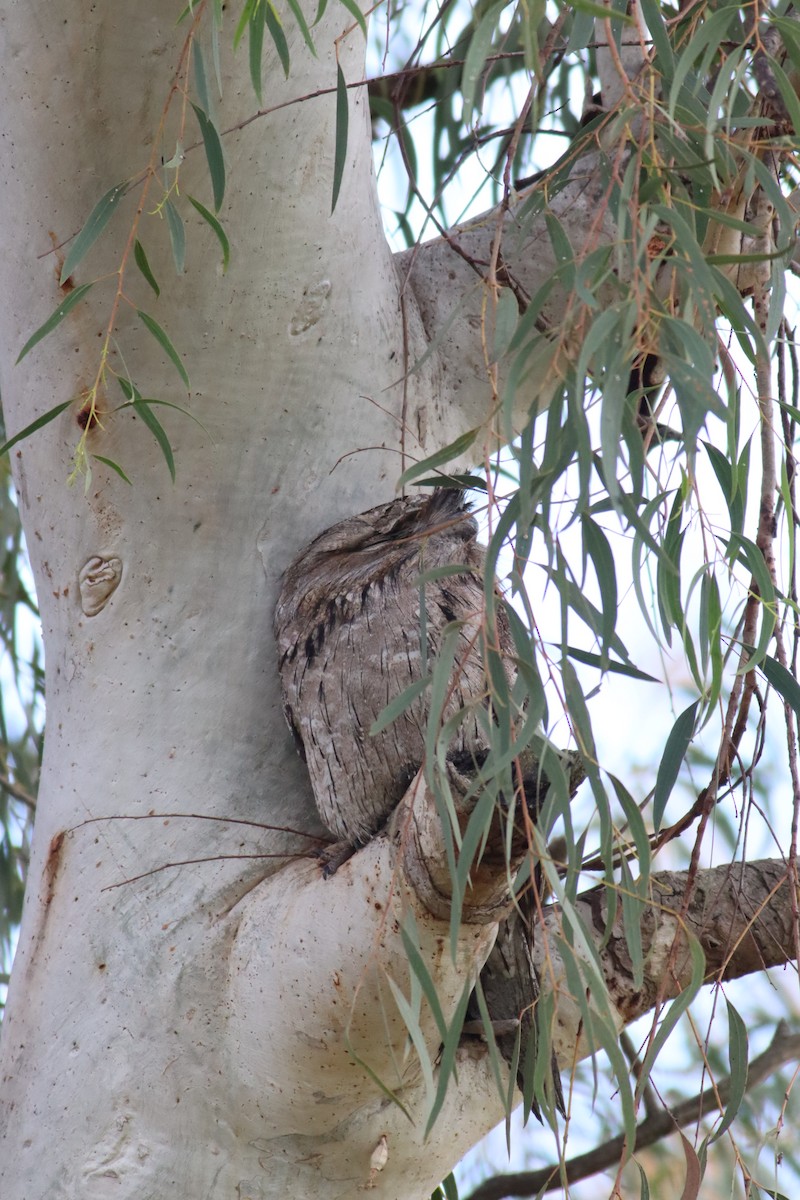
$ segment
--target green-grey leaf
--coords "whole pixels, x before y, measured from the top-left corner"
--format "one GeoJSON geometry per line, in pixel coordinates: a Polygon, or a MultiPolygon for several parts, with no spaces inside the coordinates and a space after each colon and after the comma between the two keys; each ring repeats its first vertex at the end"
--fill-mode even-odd
{"type": "Polygon", "coordinates": [[[4,455],[16,444],[56,418],[71,405],[72,399],[57,405],[38,418],[6,442],[0,448],[0,456],[4,455]]]}
{"type": "Polygon", "coordinates": [[[442,1186],[444,1190],[445,1200],[459,1200],[458,1188],[453,1174],[451,1172],[443,1181],[442,1186]]]}
{"type": "Polygon", "coordinates": [[[264,16],[265,22],[273,41],[286,77],[288,79],[290,66],[290,55],[287,40],[279,17],[269,0],[265,0],[264,16]]]}
{"type": "Polygon", "coordinates": [[[485,479],[469,473],[450,473],[445,475],[433,476],[417,480],[416,486],[420,488],[425,487],[462,490],[467,489],[487,493],[488,489],[485,479]]]}
{"type": "Polygon", "coordinates": [[[53,330],[84,297],[93,285],[94,281],[77,287],[62,300],[56,309],[44,323],[35,331],[24,345],[17,358],[15,365],[19,363],[33,347],[53,330]]]}
{"type": "Polygon", "coordinates": [[[492,1021],[480,981],[479,977],[475,984],[475,994],[482,1023],[489,1063],[499,1095],[505,1102],[508,1089],[505,1082],[507,1072],[500,1056],[492,1026],[492,1021]]]}
{"type": "Polygon", "coordinates": [[[498,30],[498,20],[505,7],[505,0],[500,0],[488,9],[480,21],[471,40],[464,61],[461,79],[462,98],[463,102],[462,119],[467,126],[471,124],[477,89],[494,38],[498,30]]]}
{"type": "Polygon", "coordinates": [[[173,154],[169,160],[162,163],[163,169],[177,170],[183,163],[185,157],[185,153],[183,145],[181,141],[177,141],[173,154]]]}
{"type": "MultiPolygon", "coordinates": [[[[562,269],[567,264],[574,264],[575,254],[565,230],[553,213],[545,212],[545,220],[547,228],[558,269],[562,269]]],[[[566,279],[571,285],[573,272],[570,272],[566,279]]]]}
{"type": "Polygon", "coordinates": [[[75,239],[70,250],[65,259],[60,276],[60,283],[63,285],[102,232],[125,193],[126,182],[113,186],[96,204],[82,229],[75,239]]]}
{"type": "Polygon", "coordinates": [[[641,989],[644,979],[644,959],[641,932],[641,924],[645,906],[633,877],[627,860],[623,854],[620,865],[621,901],[626,948],[630,957],[633,983],[634,988],[641,989]]]}
{"type": "Polygon", "coordinates": [[[443,448],[427,458],[409,468],[401,475],[397,487],[401,488],[429,470],[439,466],[461,456],[474,442],[479,432],[478,427],[467,431],[443,448]]]}
{"type": "MultiPolygon", "coordinates": [[[[593,3],[592,0],[576,0],[573,6],[576,10],[583,12],[595,17],[608,19],[609,13],[609,8],[598,3],[593,3]]],[[[614,20],[626,24],[630,24],[632,19],[630,16],[618,10],[613,12],[614,20]]]]}
{"type": "Polygon", "coordinates": [[[346,82],[340,65],[337,62],[337,92],[335,142],[335,154],[333,180],[331,213],[335,211],[343,175],[346,158],[348,135],[349,111],[346,82]]]}
{"type": "Polygon", "coordinates": [[[263,104],[262,87],[262,57],[265,20],[263,12],[260,7],[254,10],[249,21],[249,60],[251,80],[259,104],[263,104]]]}
{"type": "Polygon", "coordinates": [[[141,394],[134,384],[130,380],[123,376],[118,376],[117,380],[122,391],[129,402],[135,399],[142,400],[141,394]]]}
{"type": "Polygon", "coordinates": [[[294,16],[300,29],[305,42],[312,55],[316,56],[316,51],[311,34],[298,0],[287,0],[288,5],[294,16]]]}
{"type": "Polygon", "coordinates": [[[376,1072],[370,1066],[368,1062],[359,1055],[353,1045],[349,1035],[349,1029],[346,1029],[344,1039],[345,1047],[355,1063],[386,1097],[391,1103],[395,1104],[408,1120],[410,1124],[414,1124],[414,1119],[403,1104],[398,1095],[392,1092],[376,1072]]]}
{"type": "MultiPolygon", "coordinates": [[[[599,970],[593,959],[582,961],[577,957],[576,949],[563,939],[559,939],[558,943],[567,979],[568,990],[581,1011],[587,1038],[594,1049],[602,1048],[609,1057],[618,1084],[618,1101],[622,1109],[623,1129],[627,1139],[628,1153],[635,1143],[635,1132],[636,1120],[628,1066],[620,1048],[618,1034],[609,1005],[608,995],[599,970]]],[[[581,927],[576,924],[574,931],[576,938],[586,947],[586,941],[579,937],[581,927]]]]}
{"type": "Polygon", "coordinates": [[[633,1161],[638,1169],[640,1180],[640,1200],[650,1200],[650,1190],[646,1174],[640,1163],[635,1158],[633,1161]]]}
{"type": "Polygon", "coordinates": [[[694,733],[697,712],[699,701],[694,701],[678,717],[668,737],[657,774],[653,804],[653,824],[656,831],[660,829],[662,819],[667,802],[677,779],[680,768],[685,758],[694,733]]]}
{"type": "Polygon", "coordinates": [[[709,1144],[717,1140],[726,1132],[738,1115],[746,1089],[749,1064],[748,1037],[745,1024],[737,1010],[726,998],[729,1028],[730,1091],[721,1124],[709,1139],[709,1144]]]}
{"type": "Polygon", "coordinates": [[[758,644],[737,670],[737,674],[742,674],[763,662],[774,631],[776,620],[776,597],[773,583],[762,552],[754,542],[742,536],[732,535],[729,541],[729,548],[737,550],[751,571],[761,602],[762,621],[758,644]]]}
{"type": "MultiPolygon", "coordinates": [[[[223,91],[222,84],[222,77],[220,55],[220,48],[219,29],[221,26],[221,16],[218,24],[215,11],[214,19],[211,25],[211,35],[212,57],[218,93],[221,97],[223,91]]],[[[215,8],[218,3],[221,11],[221,0],[214,0],[215,8]]]]}
{"type": "Polygon", "coordinates": [[[150,266],[143,246],[137,238],[134,245],[134,257],[136,264],[144,278],[151,287],[157,298],[160,294],[160,289],[150,266]]]}
{"type": "Polygon", "coordinates": [[[494,357],[497,361],[505,354],[516,331],[519,315],[519,303],[511,288],[506,287],[500,290],[495,313],[494,357]]]}
{"type": "Polygon", "coordinates": [[[401,936],[409,963],[410,968],[418,981],[423,994],[427,1000],[441,1039],[443,1042],[447,1035],[447,1024],[436,992],[435,985],[420,952],[413,935],[406,927],[401,927],[401,936]]]}
{"type": "MultiPolygon", "coordinates": [[[[444,1039],[439,1061],[439,1076],[436,1097],[427,1122],[426,1134],[432,1129],[446,1097],[449,1080],[456,1072],[456,1058],[460,1047],[464,1021],[472,989],[466,984],[444,1039]]],[[[451,1196],[453,1192],[448,1190],[446,1195],[451,1196]]]]}
{"type": "MultiPolygon", "coordinates": [[[[187,408],[169,401],[151,397],[142,397],[138,390],[134,390],[135,394],[129,391],[129,386],[127,380],[123,390],[130,400],[135,398],[140,400],[147,405],[164,407],[172,409],[187,417],[200,427],[207,436],[213,441],[213,437],[210,432],[203,424],[196,415],[187,408]]],[[[119,411],[131,405],[126,404],[120,406],[119,411]]]]}
{"type": "Polygon", "coordinates": [[[662,73],[669,77],[674,69],[674,57],[660,4],[653,0],[642,0],[642,11],[651,34],[656,52],[658,67],[662,73]]]}
{"type": "Polygon", "coordinates": [[[800,718],[800,685],[791,672],[787,669],[776,659],[767,654],[761,664],[761,669],[768,681],[783,699],[796,713],[800,718]]]}
{"type": "Polygon", "coordinates": [[[132,401],[132,407],[152,433],[159,445],[166,461],[173,483],[175,482],[175,468],[173,452],[165,430],[146,401],[135,397],[132,401]]]}
{"type": "Polygon", "coordinates": [[[192,196],[188,195],[189,201],[202,218],[207,222],[215,234],[221,246],[223,258],[223,272],[227,270],[230,254],[230,247],[228,239],[220,222],[210,211],[192,196]]]}
{"type": "Polygon", "coordinates": [[[93,454],[92,458],[102,463],[114,471],[127,483],[131,486],[131,481],[120,465],[113,460],[98,454],[93,454]]]}
{"type": "Polygon", "coordinates": [[[199,124],[203,141],[211,179],[215,210],[219,211],[223,201],[225,189],[225,169],[221,141],[217,130],[210,118],[198,105],[191,103],[199,124]]]}
{"type": "Polygon", "coordinates": [[[245,0],[234,32],[233,41],[233,47],[236,52],[243,36],[245,30],[258,4],[258,0],[245,0]]]}
{"type": "Polygon", "coordinates": [[[172,362],[188,389],[190,385],[187,372],[178,354],[164,329],[150,316],[141,310],[137,309],[137,314],[145,325],[162,347],[172,362]]]}
{"type": "Polygon", "coordinates": [[[201,108],[206,112],[211,111],[204,60],[201,46],[196,36],[192,44],[192,61],[195,87],[201,108]]]}
{"type": "Polygon", "coordinates": [[[590,556],[594,567],[601,598],[603,615],[602,634],[602,656],[606,657],[615,632],[617,612],[617,583],[613,556],[607,539],[600,527],[586,515],[582,519],[582,527],[585,553],[590,556]]]}
{"type": "Polygon", "coordinates": [[[371,726],[369,732],[370,736],[375,736],[380,733],[386,728],[402,713],[406,710],[423,691],[427,689],[431,681],[430,676],[426,676],[410,685],[391,701],[381,712],[371,726]]]}
{"type": "Polygon", "coordinates": [[[185,233],[182,220],[172,201],[166,200],[165,209],[174,263],[178,275],[183,273],[185,261],[185,233]]]}
{"type": "Polygon", "coordinates": [[[747,494],[746,487],[741,487],[738,473],[726,454],[709,442],[703,442],[704,446],[728,507],[732,533],[741,534],[743,527],[747,494]]]}
{"type": "Polygon", "coordinates": [[[418,1017],[418,1014],[406,998],[401,990],[391,977],[387,975],[387,982],[398,1010],[406,1026],[410,1038],[417,1052],[418,1060],[429,1101],[432,1105],[435,1094],[433,1075],[433,1066],[418,1017]]]}
{"type": "Polygon", "coordinates": [[[604,672],[620,674],[640,681],[656,683],[661,681],[628,663],[618,663],[594,653],[586,651],[574,646],[568,645],[565,649],[567,656],[586,665],[594,667],[604,672]]]}

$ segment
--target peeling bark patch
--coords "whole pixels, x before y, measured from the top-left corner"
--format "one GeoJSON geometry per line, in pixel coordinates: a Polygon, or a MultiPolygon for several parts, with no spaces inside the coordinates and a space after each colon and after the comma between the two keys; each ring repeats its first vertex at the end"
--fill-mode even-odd
{"type": "Polygon", "coordinates": [[[289,331],[292,336],[296,336],[306,331],[318,322],[322,316],[331,292],[331,284],[329,280],[324,279],[304,290],[302,298],[290,321],[289,331]]]}
{"type": "Polygon", "coordinates": [[[86,562],[79,573],[79,586],[82,610],[87,617],[93,617],[103,609],[120,582],[122,573],[122,563],[120,557],[94,555],[86,562]]]}
{"type": "Polygon", "coordinates": [[[45,888],[44,907],[48,908],[53,898],[56,878],[61,861],[61,853],[65,836],[63,830],[51,839],[44,871],[45,888]]]}
{"type": "Polygon", "coordinates": [[[84,430],[95,428],[99,424],[99,420],[91,404],[88,400],[79,411],[76,417],[77,422],[80,428],[84,430]]]}

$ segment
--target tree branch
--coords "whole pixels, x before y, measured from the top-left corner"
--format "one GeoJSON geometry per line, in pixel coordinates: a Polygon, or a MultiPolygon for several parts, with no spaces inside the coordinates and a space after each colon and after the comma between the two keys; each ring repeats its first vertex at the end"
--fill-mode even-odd
{"type": "MultiPolygon", "coordinates": [[[[642,952],[645,960],[644,979],[637,987],[620,911],[609,936],[606,930],[607,906],[605,885],[580,895],[575,906],[585,928],[594,935],[610,995],[620,1016],[621,1028],[646,1013],[655,1004],[675,939],[678,943],[674,969],[663,990],[665,1000],[680,994],[691,978],[687,933],[697,938],[705,957],[707,982],[735,979],[792,960],[794,952],[791,883],[783,859],[728,864],[699,871],[683,919],[679,916],[684,902],[690,872],[660,872],[651,878],[651,902],[641,917],[642,952]]],[[[559,990],[558,1023],[567,1045],[578,1040],[580,1017],[576,1006],[574,1016],[567,1013],[566,983],[557,969],[561,914],[555,907],[546,914],[545,927],[533,950],[537,965],[559,990]]]]}

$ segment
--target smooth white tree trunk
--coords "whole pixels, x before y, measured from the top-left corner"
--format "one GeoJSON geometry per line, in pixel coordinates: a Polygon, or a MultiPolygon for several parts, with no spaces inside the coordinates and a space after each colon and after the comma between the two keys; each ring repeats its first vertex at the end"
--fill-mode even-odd
{"type": "MultiPolygon", "coordinates": [[[[157,318],[185,358],[193,385],[188,400],[166,355],[125,304],[116,323],[113,367],[151,396],[187,406],[202,424],[160,408],[176,455],[177,481],[172,485],[159,447],[130,411],[114,413],[124,396],[109,373],[102,425],[90,434],[90,449],[122,464],[133,487],[95,460],[88,488],[66,485],[79,432],[77,405],[13,451],[14,471],[41,606],[47,662],[47,742],[27,900],[2,1039],[0,1191],[5,1200],[161,1196],[346,1196],[368,1179],[370,1154],[382,1131],[389,1132],[390,1156],[376,1195],[423,1195],[499,1113],[488,1076],[465,1060],[462,1088],[424,1148],[425,1100],[382,972],[388,962],[401,987],[408,974],[394,918],[415,901],[393,878],[387,842],[380,842],[325,884],[314,861],[270,857],[309,849],[308,837],[200,818],[230,818],[319,833],[305,773],[283,722],[271,622],[277,579],[298,547],[335,519],[391,497],[403,466],[461,430],[464,420],[432,387],[435,364],[402,378],[424,343],[411,296],[401,310],[400,279],[382,233],[373,184],[365,91],[351,91],[350,152],[336,213],[330,216],[336,106],[331,95],[300,101],[224,137],[229,189],[221,216],[232,244],[231,269],[222,276],[214,235],[181,199],[188,228],[187,273],[175,279],[163,219],[147,217],[138,231],[163,290],[157,302],[130,262],[125,294],[157,318]],[[393,1088],[404,1083],[414,1128],[347,1053],[342,1032],[349,1028],[353,1047],[393,1088]],[[121,575],[118,588],[95,616],[84,580],[100,558],[121,575]]],[[[3,114],[2,395],[11,434],[91,383],[138,194],[135,187],[73,281],[109,276],[18,368],[12,365],[22,344],[63,298],[58,281],[63,253],[51,249],[77,233],[100,194],[144,169],[188,28],[162,0],[129,6],[10,2],[0,15],[3,114]]],[[[333,3],[315,33],[318,60],[293,36],[290,81],[270,54],[265,71],[265,107],[335,84],[333,40],[351,20],[333,3]]],[[[227,130],[256,109],[244,52],[230,58],[231,25],[223,34],[225,83],[217,124],[227,130]]],[[[445,925],[418,912],[419,931],[443,997],[460,995],[465,976],[449,963],[445,925]]],[[[179,186],[210,206],[211,194],[202,147],[188,151],[179,186]]],[[[475,970],[489,947],[493,926],[465,926],[460,966],[475,970]]],[[[357,30],[341,44],[340,58],[348,78],[362,77],[363,39],[357,30]]],[[[159,156],[170,159],[180,130],[172,117],[159,156]]],[[[190,111],[183,143],[200,140],[190,111]]]]}

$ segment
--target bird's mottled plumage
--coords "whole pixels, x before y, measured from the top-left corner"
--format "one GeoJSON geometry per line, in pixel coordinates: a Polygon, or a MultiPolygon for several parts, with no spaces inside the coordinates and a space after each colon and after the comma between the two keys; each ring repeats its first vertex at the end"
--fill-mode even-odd
{"type": "MultiPolygon", "coordinates": [[[[462,621],[452,692],[444,717],[483,700],[486,692],[481,645],[484,555],[477,542],[477,527],[459,491],[439,489],[430,495],[395,500],[334,525],[311,542],[286,570],[274,618],[287,719],[306,760],[320,818],[335,837],[356,847],[370,839],[396,806],[422,763],[428,700],[426,692],[380,734],[370,737],[369,728],[388,703],[422,676],[419,574],[448,566],[463,566],[464,570],[425,584],[427,657],[436,656],[446,624],[462,621]]],[[[487,748],[476,717],[467,718],[454,739],[453,752],[479,754],[487,748]]],[[[505,623],[498,635],[511,643],[505,623]]]]}

